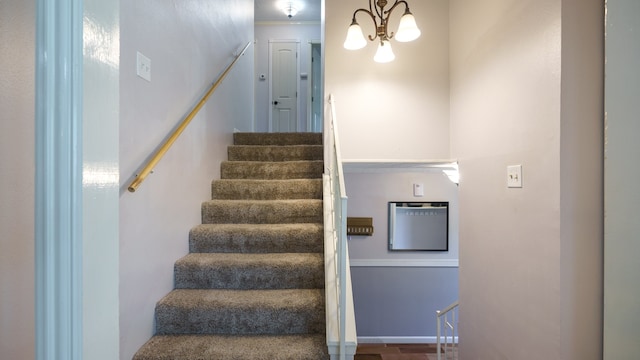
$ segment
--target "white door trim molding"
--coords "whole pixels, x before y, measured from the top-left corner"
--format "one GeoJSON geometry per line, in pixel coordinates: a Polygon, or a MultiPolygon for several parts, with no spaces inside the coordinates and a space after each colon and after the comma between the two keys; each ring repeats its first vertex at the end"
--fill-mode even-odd
{"type": "Polygon", "coordinates": [[[36,360],[63,359],[82,360],[82,215],[82,118],[83,0],[36,0],[36,128],[35,211],[36,316],[36,360]]]}

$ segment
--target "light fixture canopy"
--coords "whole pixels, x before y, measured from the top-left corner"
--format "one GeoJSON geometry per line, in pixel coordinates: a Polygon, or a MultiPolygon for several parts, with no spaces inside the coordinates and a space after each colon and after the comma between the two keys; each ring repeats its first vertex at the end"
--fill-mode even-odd
{"type": "Polygon", "coordinates": [[[354,11],[351,25],[349,27],[344,45],[345,49],[354,50],[360,49],[366,46],[366,41],[361,28],[356,19],[356,15],[360,12],[368,14],[373,22],[376,29],[376,34],[367,36],[371,42],[378,38],[380,42],[374,60],[378,62],[387,62],[392,61],[395,57],[392,51],[389,40],[395,37],[396,41],[407,42],[417,39],[421,33],[416,23],[414,16],[410,11],[408,3],[404,0],[395,0],[389,9],[385,11],[385,7],[389,4],[387,0],[369,0],[369,9],[360,8],[354,11]],[[393,11],[401,4],[406,8],[400,20],[400,24],[396,33],[388,31],[388,21],[393,11]]]}

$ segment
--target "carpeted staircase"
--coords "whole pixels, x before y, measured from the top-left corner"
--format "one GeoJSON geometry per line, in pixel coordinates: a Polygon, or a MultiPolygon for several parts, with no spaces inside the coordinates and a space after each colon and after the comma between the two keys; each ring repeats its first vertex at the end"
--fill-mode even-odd
{"type": "Polygon", "coordinates": [[[156,334],[134,356],[133,360],[203,360],[207,359],[268,360],[312,360],[328,359],[325,332],[322,181],[323,163],[322,135],[314,133],[265,134],[251,133],[236,133],[226,161],[221,164],[221,179],[212,182],[212,200],[202,203],[202,223],[191,230],[189,237],[190,253],[175,263],[175,289],[156,304],[156,334]]]}

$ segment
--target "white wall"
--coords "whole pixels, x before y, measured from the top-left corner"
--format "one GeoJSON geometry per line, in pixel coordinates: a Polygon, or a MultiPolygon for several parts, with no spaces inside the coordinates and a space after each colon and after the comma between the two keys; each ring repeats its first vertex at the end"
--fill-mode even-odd
{"type": "Polygon", "coordinates": [[[35,155],[34,137],[35,27],[35,2],[16,0],[0,1],[0,113],[2,117],[0,124],[0,200],[0,273],[0,353],[3,359],[31,359],[35,358],[34,269],[34,159],[35,155]]]}
{"type": "Polygon", "coordinates": [[[255,38],[256,42],[255,49],[255,97],[256,101],[255,108],[255,131],[262,132],[267,132],[269,128],[269,113],[272,108],[269,96],[269,40],[298,40],[300,44],[300,67],[299,72],[307,73],[309,77],[305,79],[299,78],[300,83],[298,129],[300,131],[307,131],[307,97],[310,80],[310,41],[320,41],[321,34],[320,23],[275,23],[265,22],[255,24],[255,38]],[[266,80],[259,80],[260,74],[266,74],[266,80]]]}
{"type": "Polygon", "coordinates": [[[84,19],[83,86],[83,202],[82,206],[83,240],[83,289],[83,359],[108,360],[119,358],[119,245],[118,241],[119,171],[118,163],[119,89],[119,2],[107,2],[99,0],[83,0],[84,19]]]}
{"type": "Polygon", "coordinates": [[[120,317],[121,359],[128,359],[154,332],[153,312],[156,302],[173,288],[173,266],[175,261],[187,252],[189,229],[200,222],[200,203],[210,197],[210,181],[219,177],[219,163],[226,158],[226,146],[231,143],[233,129],[248,130],[253,117],[253,47],[245,54],[221,86],[142,186],[133,195],[125,190],[136,171],[153,150],[195,103],[217,76],[233,60],[233,54],[254,38],[253,27],[253,2],[248,0],[218,1],[163,1],[122,2],[120,14],[120,173],[120,317]],[[136,50],[151,58],[151,83],[136,76],[136,50]]]}
{"type": "Polygon", "coordinates": [[[638,118],[640,111],[640,73],[637,68],[640,61],[640,44],[637,37],[637,30],[640,26],[640,3],[634,0],[608,0],[607,4],[606,71],[606,109],[607,117],[605,173],[605,210],[607,215],[605,223],[605,238],[604,333],[604,360],[629,360],[637,358],[640,351],[640,313],[637,306],[640,295],[640,283],[637,278],[640,273],[640,236],[640,222],[638,222],[637,209],[640,202],[640,193],[637,188],[637,180],[640,173],[640,147],[637,140],[640,129],[638,118]]]}
{"type": "Polygon", "coordinates": [[[602,34],[598,32],[598,1],[580,2],[554,0],[517,2],[505,0],[483,1],[453,0],[451,4],[451,111],[452,155],[460,161],[460,320],[460,356],[478,359],[598,359],[600,355],[600,271],[602,217],[601,206],[601,110],[601,75],[602,53],[597,48],[602,34]],[[506,187],[506,166],[515,164],[523,165],[523,189],[506,187]],[[581,43],[585,38],[591,41],[586,46],[581,43]]]}
{"type": "MultiPolygon", "coordinates": [[[[342,45],[354,11],[358,5],[367,5],[337,0],[325,0],[325,94],[334,93],[342,146],[342,154],[345,159],[428,159],[449,158],[449,0],[410,1],[412,12],[423,35],[414,42],[402,43],[391,40],[396,59],[391,63],[377,64],[372,59],[378,44],[372,41],[363,49],[355,51],[345,50],[342,45]]],[[[358,19],[366,35],[372,32],[372,22],[364,15],[359,15],[358,19]]],[[[398,22],[396,18],[390,26],[395,32],[398,22]]]]}

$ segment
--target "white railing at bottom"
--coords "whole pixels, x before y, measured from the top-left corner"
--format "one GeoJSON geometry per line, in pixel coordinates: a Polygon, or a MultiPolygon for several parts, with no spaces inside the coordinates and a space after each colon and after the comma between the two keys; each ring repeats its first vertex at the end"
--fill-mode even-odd
{"type": "Polygon", "coordinates": [[[456,301],[444,309],[436,311],[437,317],[437,359],[440,360],[443,353],[444,355],[444,359],[449,360],[453,360],[458,359],[458,350],[456,345],[458,341],[457,322],[458,305],[460,304],[456,301]]]}
{"type": "Polygon", "coordinates": [[[330,118],[325,120],[323,137],[324,141],[324,159],[323,192],[324,216],[325,262],[326,330],[328,351],[332,360],[352,360],[355,354],[357,343],[348,251],[346,230],[347,208],[347,200],[342,169],[342,164],[335,117],[335,103],[331,94],[329,98],[330,112],[330,118]]]}

